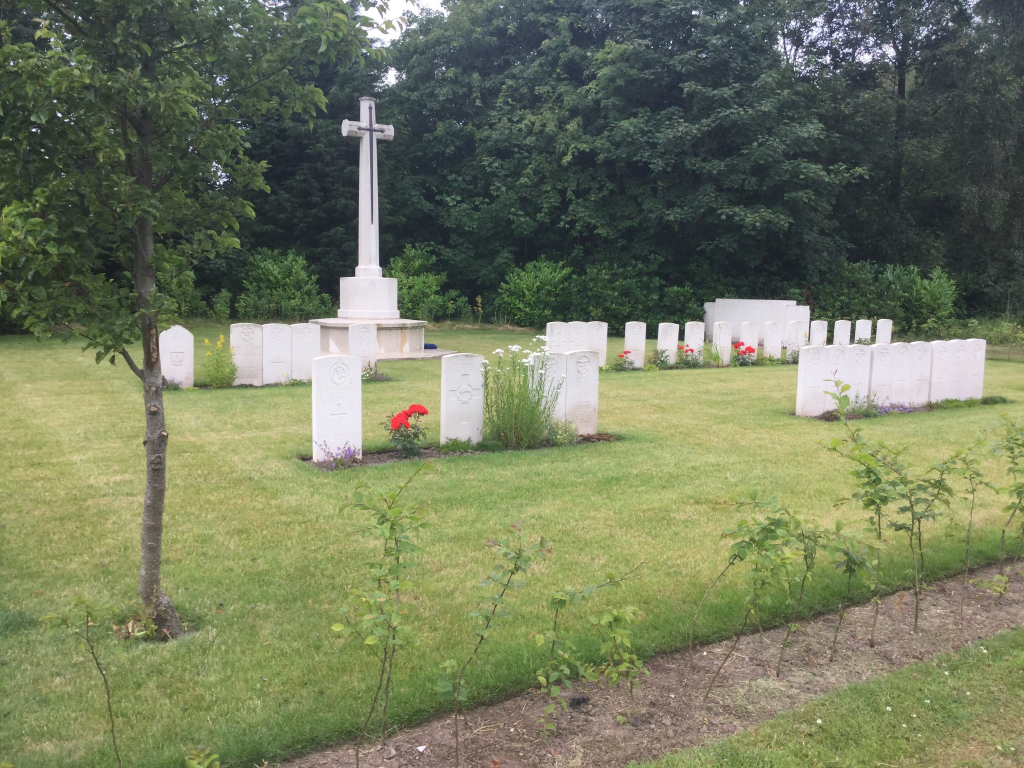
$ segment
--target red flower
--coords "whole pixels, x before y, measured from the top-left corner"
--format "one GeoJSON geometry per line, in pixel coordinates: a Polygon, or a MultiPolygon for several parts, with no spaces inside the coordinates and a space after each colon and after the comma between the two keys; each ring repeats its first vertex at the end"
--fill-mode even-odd
{"type": "Polygon", "coordinates": [[[737,343],[733,343],[733,347],[737,349],[738,349],[743,346],[742,342],[735,342],[737,343]]]}
{"type": "Polygon", "coordinates": [[[408,416],[417,415],[429,415],[428,410],[423,406],[419,404],[412,404],[405,412],[408,416]]]}
{"type": "Polygon", "coordinates": [[[622,353],[619,354],[618,357],[623,358],[628,354],[630,354],[630,351],[627,350],[622,353]]]}
{"type": "Polygon", "coordinates": [[[682,345],[680,345],[679,344],[678,349],[686,351],[685,350],[686,348],[682,345]]]}
{"type": "Polygon", "coordinates": [[[391,420],[390,424],[392,430],[397,430],[403,428],[410,428],[407,412],[403,412],[396,414],[391,420]]]}
{"type": "Polygon", "coordinates": [[[756,351],[753,347],[749,346],[748,346],[743,350],[745,354],[752,354],[756,352],[756,351]]]}
{"type": "Polygon", "coordinates": [[[693,348],[689,347],[686,347],[684,351],[684,352],[688,353],[692,353],[694,352],[693,348]]]}

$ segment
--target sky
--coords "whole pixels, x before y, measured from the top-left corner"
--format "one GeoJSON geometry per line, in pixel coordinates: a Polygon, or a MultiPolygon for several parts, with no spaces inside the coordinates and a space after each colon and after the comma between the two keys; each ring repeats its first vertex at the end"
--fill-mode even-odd
{"type": "MultiPolygon", "coordinates": [[[[409,0],[391,0],[387,18],[394,19],[426,9],[443,11],[441,0],[420,0],[416,3],[409,0]]],[[[371,35],[374,39],[380,40],[386,43],[396,39],[400,33],[397,29],[385,34],[376,32],[371,35]]]]}

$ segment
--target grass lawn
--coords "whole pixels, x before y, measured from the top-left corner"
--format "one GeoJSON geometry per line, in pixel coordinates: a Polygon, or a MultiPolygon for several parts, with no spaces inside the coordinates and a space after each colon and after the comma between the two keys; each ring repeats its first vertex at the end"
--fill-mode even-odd
{"type": "MultiPolygon", "coordinates": [[[[796,366],[602,374],[599,428],[622,437],[619,442],[516,453],[484,454],[441,460],[408,491],[431,506],[408,606],[423,641],[400,657],[391,714],[395,725],[421,720],[441,706],[433,685],[441,661],[464,653],[474,634],[468,614],[482,599],[491,553],[482,543],[518,519],[551,541],[555,555],[531,574],[532,585],[509,600],[512,618],[489,642],[469,677],[476,699],[496,698],[530,685],[540,657],[527,633],[550,625],[545,596],[555,585],[592,583],[606,573],[649,561],[638,577],[594,606],[636,604],[649,616],[635,634],[644,654],[684,644],[693,608],[726,555],[718,534],[738,518],[727,499],[755,487],[780,495],[807,518],[859,520],[864,513],[832,504],[853,489],[846,468],[814,442],[838,434],[841,425],[794,418],[796,366]]],[[[407,477],[414,465],[400,463],[322,474],[296,459],[311,452],[309,387],[168,392],[169,473],[164,545],[164,586],[195,632],[174,644],[104,644],[126,766],[181,766],[185,749],[213,746],[226,766],[250,766],[351,737],[365,711],[371,671],[370,657],[329,630],[370,549],[352,530],[363,521],[340,505],[359,482],[390,487],[407,477]]],[[[68,606],[76,596],[129,608],[135,598],[143,472],[141,386],[122,363],[98,365],[77,347],[19,337],[0,338],[0,760],[18,766],[113,766],[99,678],[66,634],[46,635],[37,619],[68,606]]],[[[900,415],[860,423],[874,436],[908,445],[911,460],[939,458],[998,422],[999,413],[1024,416],[1024,370],[1019,362],[988,361],[985,392],[1012,398],[1008,405],[900,415]]],[[[383,416],[418,401],[432,410],[425,423],[436,437],[440,361],[399,361],[379,365],[397,380],[363,386],[365,448],[384,447],[383,416]]],[[[484,353],[510,343],[529,344],[529,335],[489,330],[428,332],[427,339],[444,348],[484,353]]],[[[703,612],[698,634],[707,639],[726,637],[739,622],[740,595],[734,579],[703,612]]],[[[962,547],[939,522],[926,546],[930,576],[950,572],[962,561],[962,547]]],[[[986,495],[976,519],[988,528],[979,537],[979,560],[993,555],[1002,502],[986,495]]],[[[843,587],[831,574],[814,581],[804,602],[810,611],[833,607],[843,587]]],[[[586,606],[566,612],[564,624],[586,654],[597,646],[587,635],[586,606]]],[[[908,563],[901,548],[892,548],[899,564],[886,572],[906,584],[908,563]]],[[[199,348],[226,328],[195,326],[199,348]]]]}
{"type": "Polygon", "coordinates": [[[710,746],[681,751],[653,763],[645,763],[645,768],[704,768],[717,765],[732,768],[812,768],[830,766],[865,768],[888,766],[895,768],[998,768],[1024,765],[1024,629],[1018,629],[948,656],[910,666],[874,681],[842,689],[753,729],[710,746]]]}

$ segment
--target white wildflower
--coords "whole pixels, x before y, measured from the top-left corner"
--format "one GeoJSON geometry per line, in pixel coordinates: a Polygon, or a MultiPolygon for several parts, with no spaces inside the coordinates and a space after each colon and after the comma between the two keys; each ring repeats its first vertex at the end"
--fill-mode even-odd
{"type": "Polygon", "coordinates": [[[821,725],[822,723],[822,721],[819,717],[816,721],[816,724],[821,725]]]}
{"type": "Polygon", "coordinates": [[[891,712],[892,711],[890,706],[887,706],[886,709],[887,712],[891,712]]]}
{"type": "Polygon", "coordinates": [[[517,352],[521,351],[522,348],[518,345],[510,345],[509,344],[508,349],[513,352],[517,352]]]}

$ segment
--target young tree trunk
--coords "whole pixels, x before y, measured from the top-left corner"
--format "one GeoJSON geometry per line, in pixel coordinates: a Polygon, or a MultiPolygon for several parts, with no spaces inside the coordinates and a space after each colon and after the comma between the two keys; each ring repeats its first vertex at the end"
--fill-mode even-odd
{"type": "MultiPolygon", "coordinates": [[[[142,216],[135,225],[134,264],[134,284],[138,297],[143,349],[142,375],[146,430],[144,444],[146,452],[146,480],[141,531],[141,551],[138,590],[148,615],[168,639],[179,637],[185,630],[169,596],[161,589],[161,572],[163,517],[166,486],[166,451],[168,440],[163,403],[162,372],[159,350],[159,332],[155,318],[150,313],[150,294],[155,290],[156,272],[153,262],[154,238],[152,219],[142,216]]],[[[148,114],[142,113],[137,126],[141,150],[136,161],[136,183],[152,191],[153,185],[152,164],[148,154],[149,139],[152,134],[152,120],[148,114]]]]}

